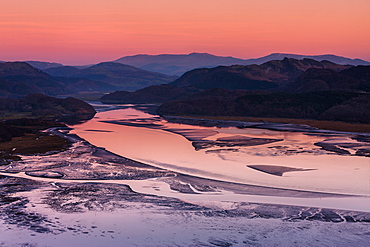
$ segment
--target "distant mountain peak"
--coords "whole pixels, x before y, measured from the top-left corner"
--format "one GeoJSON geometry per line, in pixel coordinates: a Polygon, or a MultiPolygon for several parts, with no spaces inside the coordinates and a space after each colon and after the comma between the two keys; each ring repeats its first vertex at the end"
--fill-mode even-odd
{"type": "Polygon", "coordinates": [[[129,65],[116,62],[103,62],[99,63],[95,65],[93,65],[85,69],[92,68],[100,68],[98,67],[110,69],[117,68],[129,68],[127,67],[138,69],[133,66],[129,65]]]}
{"type": "Polygon", "coordinates": [[[338,56],[333,54],[313,55],[302,55],[298,54],[280,53],[272,53],[268,55],[260,58],[254,59],[250,59],[249,61],[253,60],[258,64],[271,60],[281,60],[286,57],[291,58],[298,59],[300,60],[306,58],[315,60],[320,61],[326,60],[337,64],[346,65],[351,65],[355,66],[360,65],[370,65],[370,62],[356,58],[356,59],[347,58],[342,56],[338,56]]]}
{"type": "Polygon", "coordinates": [[[216,55],[211,54],[207,53],[193,52],[186,55],[191,56],[207,56],[216,57],[216,55]]]}
{"type": "Polygon", "coordinates": [[[21,75],[26,76],[48,76],[48,75],[39,69],[34,67],[29,64],[25,62],[6,62],[0,64],[0,76],[4,75],[9,76],[17,76],[21,75]]]}
{"type": "Polygon", "coordinates": [[[146,70],[171,75],[177,75],[179,76],[190,70],[198,68],[210,68],[219,66],[242,65],[261,64],[273,60],[282,60],[285,58],[290,58],[299,60],[308,59],[312,59],[318,61],[326,60],[336,64],[347,65],[347,64],[355,66],[360,65],[370,65],[370,62],[359,59],[352,59],[334,55],[333,54],[315,55],[304,55],[284,53],[272,53],[266,56],[254,59],[242,59],[229,56],[217,56],[209,53],[194,52],[187,54],[167,54],[151,55],[143,54],[123,57],[114,61],[115,62],[131,65],[146,70]]]}
{"type": "Polygon", "coordinates": [[[64,65],[63,64],[51,62],[34,61],[24,61],[34,67],[42,70],[50,68],[60,67],[64,65]]]}

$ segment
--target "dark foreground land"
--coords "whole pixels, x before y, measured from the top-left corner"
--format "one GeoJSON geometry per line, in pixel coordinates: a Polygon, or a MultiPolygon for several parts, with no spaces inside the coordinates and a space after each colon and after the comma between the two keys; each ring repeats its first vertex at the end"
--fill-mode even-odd
{"type": "MultiPolygon", "coordinates": [[[[84,245],[117,246],[124,244],[128,246],[264,246],[325,246],[366,245],[370,240],[370,213],[337,209],[231,201],[215,201],[208,195],[230,193],[242,195],[275,196],[287,198],[344,198],[348,195],[284,189],[226,182],[187,175],[155,167],[116,155],[104,149],[96,147],[74,135],[68,134],[69,129],[58,122],[39,120],[13,120],[4,124],[22,135],[12,137],[10,141],[0,143],[1,154],[0,159],[0,246],[76,246],[77,242],[84,245]],[[210,199],[197,200],[185,199],[188,196],[199,196],[210,199]],[[162,183],[168,184],[171,194],[166,193],[162,183]],[[146,192],[135,191],[139,187],[144,188],[146,192]]],[[[181,134],[194,143],[194,148],[202,148],[210,145],[230,148],[239,145],[258,145],[276,140],[257,140],[235,138],[218,140],[211,143],[203,140],[209,133],[192,133],[169,129],[168,131],[181,134]]],[[[235,126],[236,122],[195,119],[173,118],[174,122],[178,121],[189,124],[210,126],[235,126]]],[[[285,172],[290,172],[292,168],[286,167],[257,167],[260,171],[279,176],[285,172]]],[[[321,148],[345,155],[341,147],[333,144],[321,148]]],[[[145,123],[121,123],[135,125],[145,123]]],[[[365,137],[361,142],[369,142],[365,137]]]]}
{"type": "MultiPolygon", "coordinates": [[[[309,198],[339,198],[345,195],[282,189],[232,183],[195,177],[157,168],[116,155],[100,148],[95,147],[76,136],[66,134],[68,129],[57,129],[48,130],[42,138],[61,138],[66,142],[60,143],[58,152],[42,154],[25,149],[19,149],[13,153],[23,155],[17,162],[14,158],[11,163],[1,165],[0,186],[0,220],[2,224],[0,235],[9,237],[20,232],[24,233],[23,244],[45,244],[42,239],[53,241],[51,246],[66,246],[64,241],[68,238],[83,240],[87,245],[102,238],[106,243],[116,246],[123,243],[133,246],[138,244],[142,246],[170,246],[174,244],[185,246],[242,246],[246,245],[271,246],[282,244],[306,246],[329,246],[330,242],[342,247],[346,244],[364,244],[370,240],[370,213],[333,209],[240,202],[229,202],[185,201],[175,197],[161,196],[154,193],[163,189],[152,185],[153,193],[137,193],[131,187],[129,181],[153,179],[167,183],[172,191],[183,194],[196,195],[226,191],[241,194],[309,198]],[[124,224],[125,220],[133,220],[132,227],[137,226],[142,234],[139,238],[124,224]],[[104,218],[113,216],[122,223],[114,227],[102,223],[104,218]],[[318,240],[312,244],[311,238],[318,240]]],[[[14,243],[2,238],[0,244],[7,246],[14,243]]]]}
{"type": "Polygon", "coordinates": [[[251,117],[228,116],[182,116],[186,118],[203,119],[217,120],[230,121],[253,122],[261,123],[262,122],[278,123],[291,124],[307,125],[318,129],[348,132],[370,133],[370,124],[354,123],[345,122],[341,121],[328,121],[322,120],[304,119],[282,118],[251,117]]]}

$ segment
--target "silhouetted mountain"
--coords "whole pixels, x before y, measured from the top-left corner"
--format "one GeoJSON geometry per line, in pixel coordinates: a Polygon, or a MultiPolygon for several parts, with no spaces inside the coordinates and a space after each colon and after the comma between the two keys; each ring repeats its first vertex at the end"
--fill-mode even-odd
{"type": "Polygon", "coordinates": [[[50,68],[59,67],[63,66],[63,64],[57,63],[46,62],[38,61],[23,61],[29,64],[34,67],[39,69],[42,70],[50,68]]]}
{"type": "MultiPolygon", "coordinates": [[[[162,85],[158,85],[152,86],[138,90],[133,92],[123,91],[118,91],[111,93],[105,95],[101,97],[100,101],[104,103],[161,103],[172,100],[179,100],[202,99],[221,99],[225,98],[228,99],[238,97],[252,92],[244,90],[229,90],[216,88],[204,90],[202,90],[191,88],[182,88],[167,84],[162,85]]],[[[255,93],[257,91],[251,91],[255,93]]]]}
{"type": "Polygon", "coordinates": [[[245,60],[231,57],[225,57],[217,56],[205,53],[191,53],[186,55],[184,54],[175,55],[173,54],[149,55],[142,54],[138,55],[123,57],[114,61],[117,62],[134,66],[147,70],[152,71],[158,72],[170,75],[180,75],[186,72],[195,68],[214,67],[221,65],[227,65],[240,64],[245,60]]]}
{"type": "MultiPolygon", "coordinates": [[[[177,78],[176,76],[170,76],[159,73],[144,70],[131,66],[118,63],[108,62],[104,62],[87,68],[81,69],[69,66],[60,67],[56,68],[52,68],[44,70],[52,75],[60,77],[67,77],[84,78],[92,81],[105,83],[110,86],[109,90],[112,90],[113,87],[115,91],[116,90],[135,90],[149,86],[154,85],[163,84],[171,82],[177,78]]],[[[108,91],[108,87],[104,89],[108,91]]]]}
{"type": "Polygon", "coordinates": [[[102,91],[104,92],[118,90],[136,90],[147,86],[168,83],[177,78],[175,77],[147,71],[131,66],[115,63],[102,63],[82,70],[69,66],[64,66],[44,69],[53,75],[51,75],[24,62],[9,62],[5,63],[0,63],[0,97],[19,97],[34,93],[39,93],[49,95],[65,95],[89,91],[102,91]]]}
{"type": "Polygon", "coordinates": [[[360,66],[362,65],[354,67],[341,71],[340,73],[347,76],[351,77],[360,81],[361,81],[362,89],[363,90],[370,92],[370,66],[360,66]]]}
{"type": "MultiPolygon", "coordinates": [[[[367,82],[359,80],[336,71],[329,69],[323,69],[311,68],[306,71],[296,80],[285,87],[287,90],[293,92],[302,93],[300,92],[319,91],[366,91],[370,89],[370,81],[367,82]]],[[[347,74],[352,74],[348,72],[347,74]]]]}
{"type": "Polygon", "coordinates": [[[367,95],[361,95],[357,97],[352,98],[341,103],[342,104],[335,105],[325,111],[321,114],[319,118],[321,119],[339,121],[355,122],[366,123],[370,123],[370,110],[369,112],[370,104],[370,95],[366,94],[367,95]]]}
{"type": "Polygon", "coordinates": [[[43,71],[53,76],[60,77],[72,77],[76,75],[76,74],[80,72],[80,69],[77,68],[72,66],[63,66],[59,67],[55,67],[51,68],[43,69],[43,71]]]}
{"type": "Polygon", "coordinates": [[[302,59],[307,58],[319,61],[326,60],[337,64],[346,65],[370,65],[370,62],[359,59],[351,59],[334,55],[319,55],[315,56],[291,54],[275,53],[260,58],[252,59],[242,59],[231,57],[227,57],[217,56],[205,53],[191,53],[186,55],[182,54],[176,55],[172,54],[150,55],[143,55],[145,54],[123,57],[114,61],[117,62],[134,66],[147,70],[172,75],[181,75],[190,70],[198,68],[210,68],[219,66],[242,65],[261,64],[273,60],[283,60],[286,56],[287,58],[302,59]]]}
{"type": "Polygon", "coordinates": [[[184,100],[180,99],[165,102],[158,109],[159,113],[165,115],[198,115],[237,116],[283,118],[294,118],[309,119],[330,120],[363,123],[370,123],[370,94],[361,92],[370,90],[370,83],[369,76],[370,66],[361,66],[353,67],[340,71],[343,67],[333,65],[331,62],[319,62],[307,59],[301,60],[285,59],[281,61],[270,61],[260,66],[254,65],[244,67],[253,68],[253,74],[249,70],[249,75],[260,76],[263,71],[268,72],[263,79],[280,80],[281,89],[294,93],[283,92],[275,93],[265,91],[261,92],[251,91],[247,92],[239,91],[229,91],[224,89],[204,90],[201,97],[193,97],[197,94],[186,95],[190,98],[184,100]]]}
{"type": "Polygon", "coordinates": [[[319,62],[311,59],[298,60],[286,58],[280,61],[270,61],[261,65],[253,65],[243,66],[239,65],[231,66],[221,66],[210,69],[196,69],[188,72],[172,83],[170,85],[185,89],[185,93],[180,95],[173,94],[173,91],[180,91],[173,87],[158,87],[163,95],[169,95],[166,97],[158,97],[148,96],[156,87],[145,88],[134,92],[117,92],[105,95],[104,100],[112,100],[109,102],[122,103],[158,103],[170,100],[182,100],[211,98],[226,98],[230,99],[233,95],[238,96],[245,94],[253,94],[257,90],[284,91],[297,93],[301,93],[313,91],[348,91],[357,92],[370,91],[370,85],[369,74],[370,66],[360,66],[354,67],[338,65],[328,61],[319,62]],[[226,90],[218,90],[215,88],[231,89],[230,93],[226,90]],[[248,92],[244,90],[253,91],[248,92]]]}
{"type": "Polygon", "coordinates": [[[106,103],[161,103],[170,100],[176,99],[185,94],[189,92],[182,88],[166,84],[162,85],[156,85],[148,87],[138,90],[134,92],[122,91],[118,91],[105,95],[101,98],[101,102],[106,103]]]}
{"type": "Polygon", "coordinates": [[[310,92],[298,94],[280,93],[248,93],[244,95],[236,97],[221,97],[217,98],[213,97],[211,91],[208,97],[185,100],[180,100],[168,101],[164,103],[158,108],[157,112],[162,115],[197,116],[237,116],[254,117],[277,118],[289,118],[312,119],[329,120],[353,122],[364,123],[370,123],[370,95],[357,93],[328,91],[329,92],[310,92]]]}
{"type": "Polygon", "coordinates": [[[328,61],[319,62],[311,59],[306,59],[300,60],[289,58],[285,58],[282,60],[275,60],[267,62],[261,65],[249,65],[245,66],[241,65],[225,66],[221,66],[209,69],[196,69],[188,72],[170,84],[182,87],[193,87],[202,89],[215,88],[235,89],[254,90],[265,90],[279,87],[281,88],[297,79],[300,76],[309,68],[329,68],[338,71],[349,68],[350,66],[339,65],[328,61]]]}
{"type": "Polygon", "coordinates": [[[248,74],[243,72],[243,66],[237,66],[225,67],[221,66],[216,68],[208,69],[196,69],[188,72],[175,81],[170,84],[175,85],[181,87],[192,87],[202,89],[216,88],[235,89],[239,89],[252,90],[259,89],[264,90],[278,87],[278,84],[265,80],[260,80],[248,77],[248,74]]]}
{"type": "Polygon", "coordinates": [[[116,87],[108,83],[97,81],[93,81],[88,79],[75,77],[55,77],[58,81],[62,82],[66,85],[66,89],[71,92],[73,93],[80,92],[89,92],[87,91],[94,92],[98,91],[101,92],[107,92],[116,90],[116,87]]]}
{"type": "Polygon", "coordinates": [[[22,113],[28,112],[32,114],[32,116],[39,117],[45,117],[49,118],[58,119],[69,117],[77,117],[81,119],[90,118],[96,113],[95,109],[90,105],[84,101],[80,100],[70,97],[62,99],[48,96],[40,94],[31,94],[21,99],[7,98],[0,98],[0,111],[4,112],[8,112],[15,113],[15,112],[22,113]]]}
{"type": "Polygon", "coordinates": [[[320,62],[310,59],[299,60],[291,58],[266,62],[261,65],[246,65],[221,66],[214,68],[196,69],[188,72],[169,85],[155,86],[146,88],[133,92],[117,92],[103,96],[102,101],[118,103],[153,103],[164,102],[158,109],[158,113],[164,115],[199,115],[234,116],[311,119],[332,120],[366,123],[370,123],[370,95],[363,92],[370,91],[369,71],[370,66],[360,66],[354,67],[346,65],[339,65],[325,60],[320,62]],[[274,91],[278,90],[283,92],[270,92],[265,89],[274,91]]]}
{"type": "MultiPolygon", "coordinates": [[[[38,93],[52,96],[74,94],[79,92],[94,91],[112,91],[118,88],[105,82],[93,81],[85,78],[63,77],[54,77],[24,62],[9,62],[0,64],[0,97],[21,97],[33,93],[38,93]]],[[[61,69],[65,67],[57,67],[61,69]]]]}
{"type": "Polygon", "coordinates": [[[113,91],[117,89],[117,87],[105,82],[97,81],[84,78],[83,79],[84,75],[78,75],[82,71],[76,67],[68,66],[61,66],[63,67],[58,67],[46,69],[44,71],[51,75],[56,77],[60,81],[66,84],[67,87],[76,92],[89,91],[101,91],[105,92],[109,91],[113,91]]]}
{"type": "Polygon", "coordinates": [[[64,84],[48,74],[40,70],[35,68],[28,64],[24,62],[9,62],[5,63],[0,63],[0,83],[2,86],[0,92],[1,92],[0,96],[17,96],[26,95],[32,93],[41,93],[49,95],[59,95],[69,93],[64,84]]]}
{"type": "MultiPolygon", "coordinates": [[[[209,69],[196,69],[188,72],[172,83],[170,85],[185,89],[185,93],[181,95],[172,96],[173,91],[180,91],[173,87],[154,87],[146,88],[133,92],[117,92],[105,95],[104,100],[112,100],[109,102],[122,103],[154,103],[164,102],[170,100],[183,100],[208,97],[212,96],[217,97],[222,96],[227,91],[208,90],[204,91],[202,90],[215,88],[235,90],[230,93],[237,95],[246,94],[246,90],[252,91],[259,90],[282,91],[301,93],[313,91],[350,91],[355,92],[370,91],[370,85],[369,74],[370,66],[361,66],[353,67],[346,65],[340,65],[327,61],[320,62],[310,59],[299,60],[288,58],[281,60],[270,61],[260,65],[247,65],[221,66],[209,69]],[[161,94],[168,95],[167,97],[156,97],[150,96],[151,90],[160,88],[161,94]]],[[[227,94],[225,98],[233,96],[227,94]]]]}
{"type": "Polygon", "coordinates": [[[301,60],[305,58],[312,59],[319,61],[324,61],[322,60],[330,61],[330,62],[342,65],[351,65],[355,66],[360,65],[370,65],[370,62],[359,59],[352,59],[340,56],[332,55],[333,54],[317,55],[302,55],[294,54],[276,53],[272,53],[272,54],[259,58],[245,60],[251,63],[260,64],[273,60],[281,60],[285,58],[285,57],[290,58],[301,60]]]}

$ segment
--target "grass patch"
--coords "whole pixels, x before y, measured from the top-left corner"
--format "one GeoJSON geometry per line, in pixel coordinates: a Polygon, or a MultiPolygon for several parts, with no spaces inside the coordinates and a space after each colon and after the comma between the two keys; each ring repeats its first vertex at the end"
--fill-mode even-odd
{"type": "Polygon", "coordinates": [[[101,97],[106,93],[104,92],[81,92],[77,94],[65,95],[62,96],[64,97],[73,97],[81,100],[88,101],[99,101],[101,97]]]}
{"type": "Polygon", "coordinates": [[[370,133],[370,124],[348,123],[347,122],[335,121],[312,120],[308,119],[300,119],[278,118],[272,118],[250,117],[226,116],[184,116],[182,117],[197,118],[209,119],[218,120],[240,121],[255,122],[262,122],[262,121],[278,123],[304,124],[321,129],[326,130],[342,131],[351,132],[370,133]]]}
{"type": "Polygon", "coordinates": [[[10,141],[0,143],[0,150],[6,153],[11,156],[19,154],[24,155],[39,154],[43,154],[52,151],[63,151],[70,147],[71,143],[70,141],[66,139],[59,136],[42,133],[36,133],[34,134],[27,134],[21,137],[15,137],[10,141]]]}
{"type": "Polygon", "coordinates": [[[17,119],[27,118],[36,119],[37,117],[38,116],[33,116],[31,112],[7,112],[1,115],[0,116],[0,120],[17,119]]]}

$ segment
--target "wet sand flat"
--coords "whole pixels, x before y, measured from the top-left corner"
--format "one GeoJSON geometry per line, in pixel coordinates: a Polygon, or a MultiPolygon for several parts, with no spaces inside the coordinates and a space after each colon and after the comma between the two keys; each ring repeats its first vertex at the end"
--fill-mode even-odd
{"type": "Polygon", "coordinates": [[[369,141],[363,136],[356,134],[326,132],[322,133],[317,130],[313,132],[299,132],[297,127],[290,125],[289,129],[296,128],[295,131],[280,131],[255,128],[235,128],[236,123],[223,123],[225,127],[220,127],[218,122],[202,120],[207,127],[188,124],[190,119],[185,119],[182,124],[178,118],[176,123],[168,122],[153,115],[145,114],[134,109],[126,109],[98,114],[99,118],[77,127],[72,132],[81,136],[97,146],[103,146],[110,151],[143,163],[184,174],[224,181],[270,187],[289,189],[316,191],[343,194],[369,195],[368,182],[368,159],[364,154],[369,145],[369,141]],[[248,165],[280,166],[314,170],[303,172],[286,172],[281,178],[249,168],[248,165]],[[94,133],[86,130],[92,129],[109,130],[114,132],[94,133]],[[131,115],[139,115],[139,120],[133,119],[131,115]],[[176,130],[177,133],[168,131],[168,129],[176,130]],[[190,133],[194,136],[186,137],[190,133]]]}
{"type": "MultiPolygon", "coordinates": [[[[95,146],[74,134],[64,130],[52,129],[51,133],[68,138],[74,144],[65,151],[42,156],[38,155],[21,156],[21,160],[0,167],[0,246],[84,246],[88,245],[109,246],[307,246],[365,246],[370,240],[370,196],[351,193],[324,192],[317,190],[284,188],[264,182],[263,186],[243,181],[238,182],[214,178],[207,173],[193,173],[189,166],[187,173],[153,162],[146,162],[118,155],[105,148],[95,146]]],[[[189,144],[183,146],[194,152],[226,159],[265,149],[260,157],[267,161],[272,158],[299,157],[302,146],[298,141],[300,136],[255,130],[246,135],[240,135],[233,129],[214,129],[210,131],[203,131],[198,127],[193,130],[187,126],[176,128],[169,126],[177,131],[176,135],[188,136],[187,143],[193,138],[204,141],[233,142],[233,151],[214,145],[197,151],[189,144]],[[261,144],[243,147],[239,142],[251,142],[260,137],[261,144]],[[278,140],[270,143],[267,139],[278,140]]],[[[244,162],[241,171],[251,171],[254,177],[277,181],[294,177],[298,175],[303,177],[325,167],[311,163],[312,167],[297,163],[301,159],[295,159],[296,165],[262,164],[244,162]]],[[[330,134],[326,136],[307,136],[311,143],[320,141],[347,150],[352,154],[366,146],[366,140],[357,136],[340,136],[330,134]]],[[[88,125],[85,132],[91,135],[117,135],[116,129],[112,125],[102,125],[97,128],[88,125]]],[[[311,144],[304,144],[317,156],[331,152],[311,144]]],[[[332,152],[333,157],[354,158],[348,155],[332,152]]],[[[143,117],[143,113],[129,112],[128,117],[143,117]]],[[[151,124],[140,118],[144,129],[152,128],[151,124]]],[[[165,130],[168,126],[154,131],[164,131],[172,137],[176,133],[165,130]]],[[[225,170],[235,169],[229,161],[225,170]]],[[[128,139],[120,139],[128,144],[136,145],[128,139]]],[[[154,125],[158,126],[158,118],[153,118],[154,125]]],[[[146,152],[142,144],[141,156],[146,152]]],[[[157,132],[144,132],[156,136],[157,132]]],[[[180,163],[172,165],[185,165],[180,163]]]]}
{"type": "Polygon", "coordinates": [[[284,176],[282,175],[287,172],[306,171],[310,171],[315,170],[317,169],[309,169],[297,168],[281,166],[262,165],[248,165],[248,167],[263,172],[273,175],[280,176],[284,176]]]}

